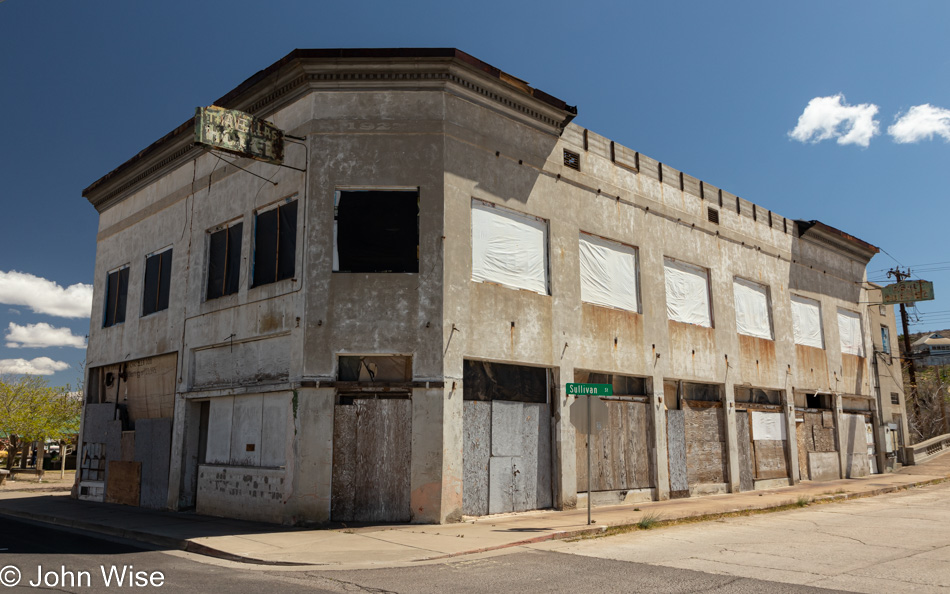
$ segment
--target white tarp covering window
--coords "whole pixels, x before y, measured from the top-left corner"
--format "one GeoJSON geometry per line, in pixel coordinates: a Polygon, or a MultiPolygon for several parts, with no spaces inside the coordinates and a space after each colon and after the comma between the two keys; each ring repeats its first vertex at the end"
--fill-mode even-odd
{"type": "Polygon", "coordinates": [[[791,295],[791,309],[793,325],[794,339],[796,344],[818,348],[823,348],[820,306],[819,302],[812,299],[791,295]]]}
{"type": "Polygon", "coordinates": [[[638,312],[637,269],[637,252],[636,248],[582,233],[579,240],[579,251],[581,290],[581,299],[585,302],[638,312]]]}
{"type": "Polygon", "coordinates": [[[706,269],[667,258],[664,262],[667,306],[668,316],[670,320],[694,324],[712,328],[708,286],[708,275],[706,269]]]}
{"type": "Polygon", "coordinates": [[[750,411],[752,426],[752,439],[758,441],[758,440],[781,441],[787,439],[786,426],[783,414],[781,413],[750,411]]]}
{"type": "Polygon", "coordinates": [[[493,282],[516,288],[526,289],[542,294],[547,294],[547,223],[537,218],[499,208],[483,202],[472,200],[472,280],[493,282]]]}
{"type": "Polygon", "coordinates": [[[737,333],[767,339],[772,339],[767,290],[765,286],[742,279],[736,278],[734,282],[734,293],[737,333]]]}
{"type": "Polygon", "coordinates": [[[838,322],[841,350],[842,353],[860,356],[864,356],[862,327],[860,314],[854,312],[838,309],[838,322]]]}

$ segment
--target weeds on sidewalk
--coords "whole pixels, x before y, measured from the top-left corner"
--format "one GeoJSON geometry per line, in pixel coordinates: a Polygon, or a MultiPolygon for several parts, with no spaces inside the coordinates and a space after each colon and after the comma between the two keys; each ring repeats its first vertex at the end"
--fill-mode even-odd
{"type": "Polygon", "coordinates": [[[648,530],[652,528],[657,525],[660,520],[660,515],[656,513],[647,513],[635,524],[636,528],[642,530],[648,530]]]}
{"type": "Polygon", "coordinates": [[[802,508],[807,506],[811,503],[811,499],[808,497],[803,495],[798,498],[795,503],[797,507],[802,508]]]}

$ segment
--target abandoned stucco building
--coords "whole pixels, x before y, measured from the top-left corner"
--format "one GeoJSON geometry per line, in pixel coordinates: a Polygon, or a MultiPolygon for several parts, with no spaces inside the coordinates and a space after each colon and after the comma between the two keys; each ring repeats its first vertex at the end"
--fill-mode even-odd
{"type": "MultiPolygon", "coordinates": [[[[100,213],[79,490],[80,497],[286,523],[339,520],[436,522],[512,510],[573,507],[587,486],[584,437],[570,424],[568,382],[613,383],[608,420],[594,431],[591,488],[604,502],[661,499],[867,474],[885,466],[888,454],[875,384],[865,267],[878,248],[821,223],[790,220],[571,123],[576,109],[454,48],[392,50],[298,50],[253,76],[215,103],[267,119],[288,134],[283,166],[217,154],[194,145],[194,121],[188,121],[82,192],[100,213]]],[[[893,312],[875,323],[893,327],[893,312]]]]}

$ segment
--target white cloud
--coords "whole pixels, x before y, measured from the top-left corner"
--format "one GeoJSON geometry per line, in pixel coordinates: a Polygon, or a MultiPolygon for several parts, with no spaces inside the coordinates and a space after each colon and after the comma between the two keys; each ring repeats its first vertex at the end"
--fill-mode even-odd
{"type": "Polygon", "coordinates": [[[879,122],[873,119],[879,108],[873,104],[848,105],[843,94],[827,97],[814,97],[808,104],[798,120],[797,126],[788,135],[793,139],[802,142],[815,142],[835,138],[840,145],[855,144],[867,148],[872,137],[879,133],[879,122]]]}
{"type": "Polygon", "coordinates": [[[78,283],[64,288],[52,281],[26,273],[14,271],[6,272],[0,270],[0,304],[29,306],[35,313],[71,318],[89,317],[91,312],[93,290],[91,285],[78,283]]]}
{"type": "Polygon", "coordinates": [[[912,106],[906,113],[897,115],[894,124],[889,127],[887,131],[897,143],[913,143],[932,139],[935,134],[950,142],[950,110],[937,107],[927,104],[912,106]]]}
{"type": "Polygon", "coordinates": [[[47,357],[39,357],[31,360],[21,359],[6,359],[0,360],[0,373],[39,375],[51,375],[57,372],[68,369],[70,365],[64,362],[54,360],[47,357]]]}
{"type": "Polygon", "coordinates": [[[78,348],[86,348],[84,337],[72,334],[71,329],[64,327],[58,328],[46,323],[29,324],[22,326],[11,322],[8,327],[8,331],[5,337],[7,341],[6,346],[10,348],[38,348],[67,346],[78,348]]]}

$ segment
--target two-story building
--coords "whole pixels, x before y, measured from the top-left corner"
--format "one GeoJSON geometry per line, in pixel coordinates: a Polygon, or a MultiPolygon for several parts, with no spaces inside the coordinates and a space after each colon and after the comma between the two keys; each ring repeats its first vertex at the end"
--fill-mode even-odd
{"type": "Polygon", "coordinates": [[[885,423],[877,396],[866,265],[878,248],[818,221],[791,220],[572,123],[576,108],[455,49],[296,50],[215,102],[266,119],[287,133],[283,166],[196,147],[191,119],[83,191],[100,214],[79,480],[79,497],[277,522],[376,521],[449,522],[468,515],[574,505],[589,487],[601,502],[694,496],[864,475],[883,466],[885,423]],[[607,417],[590,436],[594,462],[587,477],[585,439],[573,427],[565,384],[612,383],[607,417]]]}

